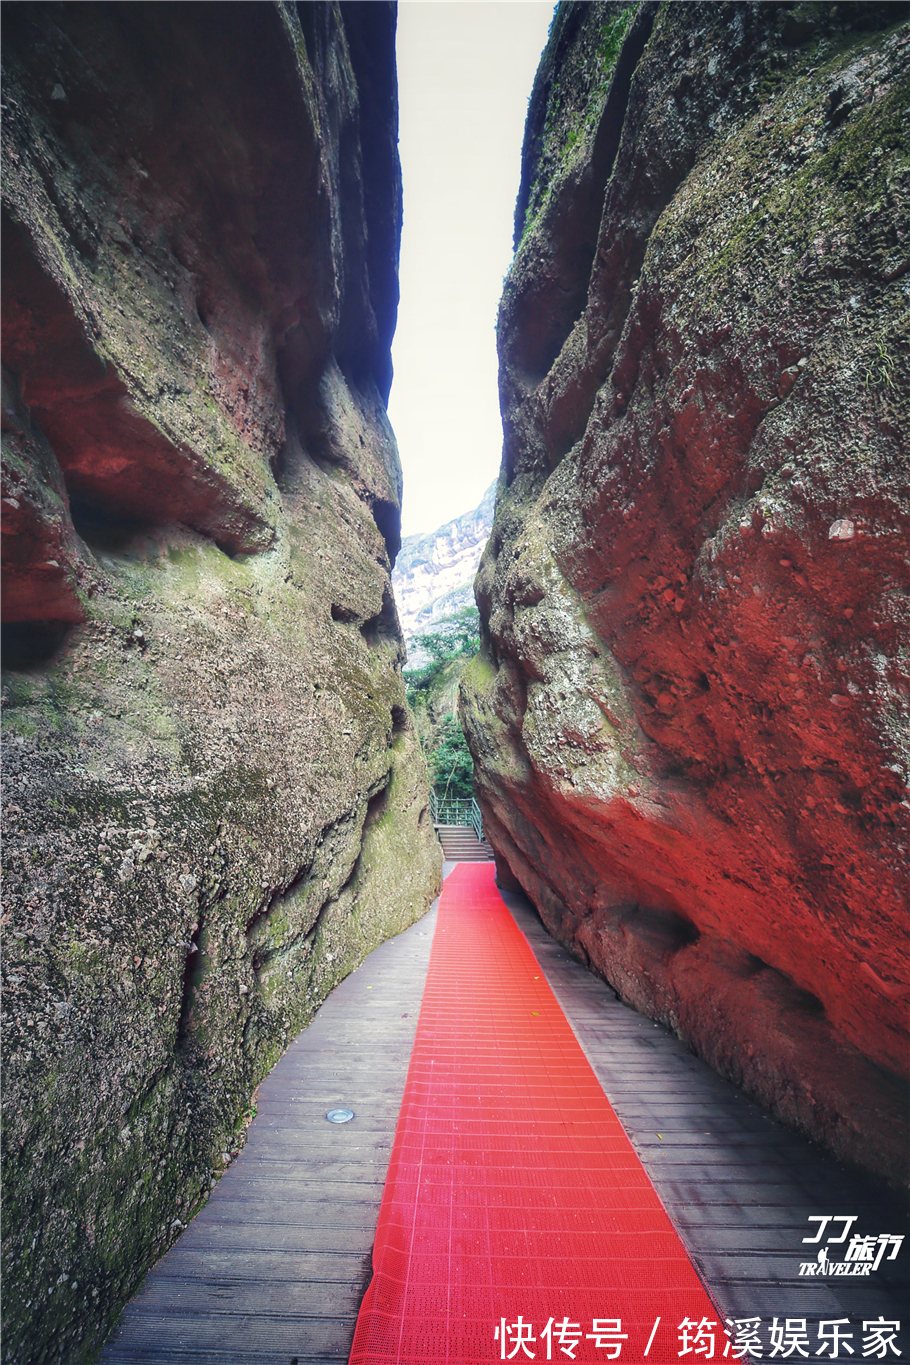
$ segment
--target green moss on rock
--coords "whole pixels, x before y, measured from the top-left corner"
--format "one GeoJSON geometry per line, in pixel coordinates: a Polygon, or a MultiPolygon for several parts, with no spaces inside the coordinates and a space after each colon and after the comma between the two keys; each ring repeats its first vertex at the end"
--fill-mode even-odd
{"type": "Polygon", "coordinates": [[[390,583],[401,477],[384,403],[398,227],[396,168],[364,195],[359,129],[389,115],[392,71],[354,74],[344,32],[357,17],[328,15],[316,80],[294,7],[265,5],[214,12],[177,6],[147,12],[22,9],[4,33],[5,86],[18,92],[3,151],[16,162],[3,176],[22,314],[4,349],[15,356],[31,413],[16,418],[16,478],[59,449],[60,490],[36,503],[39,549],[58,513],[66,526],[82,606],[28,659],[6,654],[1,714],[6,784],[4,1010],[4,1359],[17,1365],[90,1360],[141,1278],[200,1206],[243,1135],[255,1087],[329,992],[374,946],[425,912],[440,883],[441,853],[429,819],[427,772],[408,717],[390,583]],[[175,155],[170,100],[185,101],[188,134],[175,155]],[[67,101],[45,101],[43,72],[53,70],[67,101]],[[51,317],[58,350],[38,324],[51,317]],[[71,38],[61,58],[59,25],[71,38]]]}

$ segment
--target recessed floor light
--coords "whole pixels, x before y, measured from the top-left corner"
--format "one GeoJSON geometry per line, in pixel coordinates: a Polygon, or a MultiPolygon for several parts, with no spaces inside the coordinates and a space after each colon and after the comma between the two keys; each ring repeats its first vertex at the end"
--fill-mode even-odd
{"type": "Polygon", "coordinates": [[[353,1119],[354,1113],[348,1109],[342,1108],[338,1108],[327,1111],[326,1118],[329,1122],[336,1123],[345,1123],[353,1119]]]}

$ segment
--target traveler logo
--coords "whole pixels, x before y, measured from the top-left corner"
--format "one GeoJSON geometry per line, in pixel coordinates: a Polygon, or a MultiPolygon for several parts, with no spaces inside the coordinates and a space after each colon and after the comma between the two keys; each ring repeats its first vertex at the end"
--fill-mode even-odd
{"type": "Polygon", "coordinates": [[[849,1232],[859,1216],[826,1215],[812,1216],[807,1221],[820,1224],[814,1236],[803,1237],[802,1244],[819,1244],[831,1224],[832,1229],[818,1253],[815,1261],[800,1262],[799,1276],[831,1277],[838,1276],[868,1276],[879,1269],[886,1252],[888,1261],[896,1260],[904,1235],[887,1234],[867,1235],[853,1234],[843,1253],[843,1259],[833,1259],[829,1248],[846,1244],[849,1232]],[[837,1225],[841,1225],[838,1234],[834,1235],[837,1225]]]}

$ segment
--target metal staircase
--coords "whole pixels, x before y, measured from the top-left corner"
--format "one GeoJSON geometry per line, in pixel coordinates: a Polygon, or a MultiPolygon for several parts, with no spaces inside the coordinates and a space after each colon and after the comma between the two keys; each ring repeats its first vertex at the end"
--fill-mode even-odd
{"type": "Polygon", "coordinates": [[[469,862],[493,860],[494,855],[491,846],[484,840],[482,815],[475,799],[460,799],[442,800],[431,790],[431,808],[435,827],[447,861],[469,862]]]}
{"type": "Polygon", "coordinates": [[[466,862],[488,861],[494,859],[493,851],[489,844],[478,840],[472,828],[463,826],[437,825],[436,829],[447,861],[466,862]]]}

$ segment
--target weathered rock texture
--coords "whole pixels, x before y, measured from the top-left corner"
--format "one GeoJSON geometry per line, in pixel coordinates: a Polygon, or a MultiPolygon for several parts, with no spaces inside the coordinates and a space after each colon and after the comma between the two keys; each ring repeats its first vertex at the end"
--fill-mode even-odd
{"type": "Polygon", "coordinates": [[[486,639],[462,695],[488,837],[552,930],[640,1010],[672,1026],[693,1048],[782,1117],[872,1171],[906,1177],[908,961],[907,938],[908,377],[910,28],[905,5],[599,4],[561,6],[529,105],[514,263],[506,283],[499,323],[505,483],[476,587],[486,639]]]}
{"type": "Polygon", "coordinates": [[[400,469],[385,411],[396,304],[400,216],[393,7],[383,4],[12,5],[4,16],[4,525],[5,955],[5,1362],[80,1361],[91,1357],[126,1297],[208,1191],[262,1076],[337,980],[381,940],[420,916],[437,887],[441,858],[429,818],[426,770],[407,715],[390,570],[398,542],[400,469]]]}

